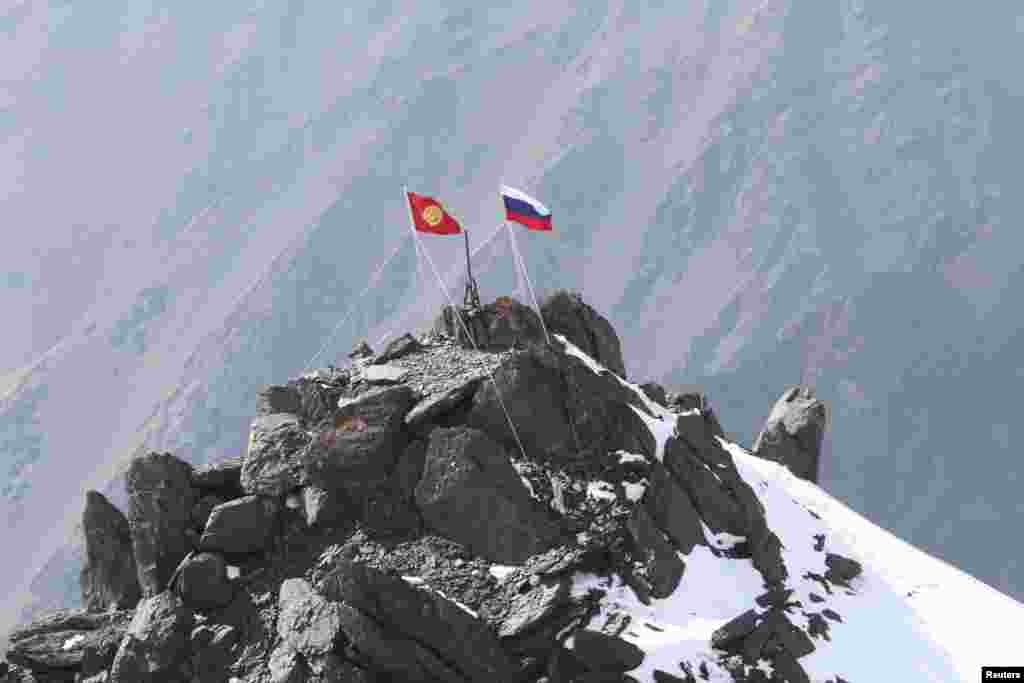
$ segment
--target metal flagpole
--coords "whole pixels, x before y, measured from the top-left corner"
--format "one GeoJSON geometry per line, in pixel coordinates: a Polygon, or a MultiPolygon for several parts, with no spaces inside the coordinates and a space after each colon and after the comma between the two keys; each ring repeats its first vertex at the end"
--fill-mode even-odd
{"type": "Polygon", "coordinates": [[[552,343],[538,303],[529,278],[525,263],[519,251],[515,238],[514,233],[509,222],[506,219],[505,224],[512,244],[514,256],[518,266],[522,271],[527,283],[527,288],[539,317],[547,341],[549,345],[552,343]]]}
{"type": "Polygon", "coordinates": [[[466,288],[464,298],[464,304],[475,308],[480,308],[480,299],[477,285],[472,275],[469,244],[468,237],[468,230],[463,228],[465,240],[465,246],[467,273],[467,277],[466,288]]]}

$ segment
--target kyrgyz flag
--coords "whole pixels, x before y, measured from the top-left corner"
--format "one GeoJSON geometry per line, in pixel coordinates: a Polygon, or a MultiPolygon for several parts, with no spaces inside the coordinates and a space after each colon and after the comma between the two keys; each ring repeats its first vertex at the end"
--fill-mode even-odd
{"type": "Polygon", "coordinates": [[[415,229],[421,232],[443,235],[459,234],[463,231],[457,221],[448,214],[438,201],[428,196],[407,192],[415,229]]]}

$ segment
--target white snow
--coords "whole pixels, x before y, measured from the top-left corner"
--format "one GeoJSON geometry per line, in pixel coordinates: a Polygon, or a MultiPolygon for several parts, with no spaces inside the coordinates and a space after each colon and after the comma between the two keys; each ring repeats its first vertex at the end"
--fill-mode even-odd
{"type": "Polygon", "coordinates": [[[240,576],[240,567],[232,565],[228,565],[226,570],[228,579],[232,580],[240,576]]]}
{"type": "Polygon", "coordinates": [[[618,454],[620,455],[619,464],[625,464],[633,462],[646,462],[645,456],[638,454],[629,453],[624,451],[619,451],[618,454]]]}
{"type": "Polygon", "coordinates": [[[403,575],[401,578],[408,583],[412,585],[422,585],[425,581],[420,577],[403,575]]]}
{"type": "Polygon", "coordinates": [[[64,642],[61,648],[66,651],[73,649],[83,642],[85,641],[85,636],[81,634],[78,634],[71,637],[64,642]]]}
{"type": "Polygon", "coordinates": [[[614,501],[617,497],[611,484],[604,481],[593,481],[588,483],[587,490],[587,495],[589,498],[609,500],[614,501]]]}
{"type": "Polygon", "coordinates": [[[623,482],[623,485],[627,499],[634,502],[639,501],[643,496],[647,488],[646,483],[639,483],[623,482]]]}
{"type": "Polygon", "coordinates": [[[500,581],[518,569],[518,567],[501,565],[492,565],[489,569],[490,574],[500,581]]]}
{"type": "Polygon", "coordinates": [[[701,524],[705,538],[716,548],[722,550],[730,549],[745,541],[746,537],[730,534],[726,532],[713,533],[702,521],[701,524]]]}
{"type": "MultiPolygon", "coordinates": [[[[1016,626],[1024,621],[1024,606],[955,568],[928,555],[863,518],[812,483],[800,480],[782,466],[754,457],[738,445],[718,439],[732,456],[740,475],[752,486],[765,508],[769,527],[778,535],[789,576],[787,586],[803,607],[788,614],[793,623],[807,629],[808,615],[829,608],[840,615],[842,622],[828,620],[830,641],[815,637],[815,651],[799,660],[813,683],[826,683],[840,677],[851,682],[911,680],[945,683],[976,681],[982,665],[1021,663],[1016,626]],[[847,589],[833,585],[830,593],[806,574],[826,574],[825,555],[831,552],[859,561],[864,571],[847,589]],[[815,551],[816,536],[824,536],[824,549],[815,551]],[[811,601],[810,593],[823,598],[821,602],[811,601]]],[[[717,665],[718,654],[709,647],[712,631],[749,609],[761,610],[754,600],[764,592],[763,580],[750,561],[715,557],[706,546],[697,546],[685,559],[686,571],[674,595],[646,606],[618,578],[576,574],[572,591],[577,597],[596,587],[607,592],[598,615],[588,628],[599,629],[610,615],[624,612],[632,618],[622,637],[640,646],[647,653],[644,663],[629,674],[644,683],[652,683],[654,669],[680,674],[679,661],[689,661],[695,668],[705,662],[711,681],[732,681],[731,676],[717,665]]],[[[654,417],[634,408],[657,441],[657,460],[663,460],[665,441],[673,434],[676,415],[648,400],[635,385],[619,380],[642,398],[654,417]]],[[[718,549],[730,548],[746,539],[726,533],[714,534],[704,526],[705,535],[718,549]]],[[[570,352],[598,374],[605,369],[561,336],[556,334],[570,352]]],[[[587,495],[606,497],[604,482],[591,482],[587,495]]],[[[761,659],[756,667],[770,674],[771,664],[761,659]]],[[[622,453],[620,463],[642,457],[622,453]]]]}

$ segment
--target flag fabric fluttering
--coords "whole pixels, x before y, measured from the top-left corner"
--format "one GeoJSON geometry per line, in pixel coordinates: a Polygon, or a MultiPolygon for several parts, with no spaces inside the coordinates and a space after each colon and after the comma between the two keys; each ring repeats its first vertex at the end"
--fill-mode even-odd
{"type": "Polygon", "coordinates": [[[549,231],[553,229],[550,211],[539,201],[523,192],[507,186],[501,185],[501,194],[506,214],[506,220],[519,223],[532,230],[543,231],[549,231]]]}
{"type": "Polygon", "coordinates": [[[406,191],[407,196],[415,229],[420,232],[442,235],[450,235],[462,233],[462,229],[458,222],[447,212],[439,202],[431,197],[406,191]]]}

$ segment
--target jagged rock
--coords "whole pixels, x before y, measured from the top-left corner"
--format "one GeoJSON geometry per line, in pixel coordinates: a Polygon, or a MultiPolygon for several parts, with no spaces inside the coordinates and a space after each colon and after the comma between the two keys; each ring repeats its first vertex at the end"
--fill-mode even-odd
{"type": "Polygon", "coordinates": [[[734,618],[713,632],[711,639],[711,646],[716,649],[730,651],[734,650],[733,646],[740,642],[754,631],[759,622],[757,613],[753,610],[749,610],[734,618]]]}
{"type": "Polygon", "coordinates": [[[193,625],[193,615],[172,592],[163,592],[140,603],[117,653],[110,671],[110,683],[144,683],[179,679],[175,677],[187,659],[189,638],[193,625]]]}
{"type": "Polygon", "coordinates": [[[390,342],[380,354],[371,361],[371,366],[386,363],[390,361],[398,359],[409,354],[420,350],[422,346],[411,334],[407,333],[390,342]]]}
{"type": "Polygon", "coordinates": [[[668,407],[668,399],[666,391],[662,385],[654,382],[649,382],[639,385],[641,390],[649,400],[664,407],[668,407]]]}
{"type": "Polygon", "coordinates": [[[321,527],[334,525],[340,523],[351,515],[351,511],[346,501],[338,490],[325,489],[316,484],[311,484],[302,489],[302,508],[306,522],[309,527],[321,527]]]}
{"type": "Polygon", "coordinates": [[[402,429],[404,418],[415,401],[415,394],[409,386],[401,385],[371,390],[354,399],[341,402],[335,414],[333,425],[321,433],[313,448],[303,454],[303,465],[311,478],[321,484],[325,489],[338,488],[343,482],[355,480],[385,480],[393,470],[397,454],[401,452],[407,443],[407,437],[402,429]]]}
{"type": "Polygon", "coordinates": [[[248,496],[219,505],[212,511],[200,541],[200,548],[205,551],[220,552],[229,555],[242,555],[262,551],[269,541],[280,509],[280,500],[266,496],[248,496]]]}
{"type": "Polygon", "coordinates": [[[528,591],[515,595],[509,604],[508,611],[500,623],[498,630],[499,637],[510,638],[526,632],[548,618],[569,602],[571,583],[567,576],[543,579],[528,591]]]}
{"type": "Polygon", "coordinates": [[[789,598],[794,594],[792,589],[775,588],[759,596],[755,600],[756,604],[762,608],[773,607],[781,608],[785,605],[789,604],[789,598]]]}
{"type": "Polygon", "coordinates": [[[464,348],[478,348],[482,350],[495,351],[545,342],[544,329],[539,316],[532,309],[509,297],[503,297],[478,309],[462,307],[455,309],[449,306],[444,307],[434,325],[435,331],[453,339],[464,348]]]}
{"type": "Polygon", "coordinates": [[[825,617],[833,621],[839,622],[841,623],[843,621],[841,615],[831,609],[826,608],[822,610],[821,614],[825,617]]]}
{"type": "Polygon", "coordinates": [[[302,411],[302,397],[294,385],[271,385],[261,390],[257,395],[256,416],[265,416],[284,413],[299,415],[302,411]]]}
{"type": "Polygon", "coordinates": [[[827,553],[825,559],[828,569],[825,575],[825,578],[835,584],[846,586],[850,580],[860,575],[863,570],[861,564],[854,560],[832,553],[827,553]]]}
{"type": "Polygon", "coordinates": [[[787,683],[811,683],[811,679],[796,658],[787,652],[783,651],[774,656],[771,661],[776,676],[787,683]]]}
{"type": "Polygon", "coordinates": [[[364,368],[362,372],[362,379],[369,384],[397,384],[403,381],[410,371],[398,365],[370,365],[364,368]]]}
{"type": "Polygon", "coordinates": [[[441,534],[466,546],[476,554],[496,562],[519,563],[551,546],[554,539],[550,524],[538,509],[509,460],[505,450],[481,431],[463,427],[434,430],[431,434],[422,478],[416,488],[416,502],[425,522],[441,534]]]}
{"type": "Polygon", "coordinates": [[[651,595],[659,600],[670,596],[680,582],[685,570],[685,565],[672,546],[664,537],[662,533],[654,524],[643,506],[636,506],[625,524],[632,541],[634,554],[643,566],[645,577],[650,586],[651,595]]]}
{"type": "Polygon", "coordinates": [[[508,358],[494,373],[494,382],[484,382],[475,393],[467,422],[511,448],[518,448],[517,435],[528,455],[540,459],[554,458],[591,451],[604,452],[619,450],[653,454],[655,443],[646,426],[629,404],[643,404],[638,397],[608,373],[597,374],[581,360],[564,352],[536,347],[508,358]],[[516,435],[509,425],[509,418],[516,427],[516,435]]]}
{"type": "Polygon", "coordinates": [[[644,495],[643,502],[655,525],[664,531],[672,541],[678,551],[684,554],[689,554],[695,545],[706,543],[698,514],[686,492],[678,486],[666,469],[661,463],[653,463],[650,474],[650,485],[644,495]]]}
{"type": "Polygon", "coordinates": [[[186,557],[176,572],[175,591],[186,605],[195,609],[209,609],[224,606],[231,602],[233,595],[233,589],[227,575],[227,564],[221,555],[214,553],[193,553],[186,557]]]}
{"type": "Polygon", "coordinates": [[[271,683],[306,683],[307,676],[305,667],[298,652],[285,644],[281,644],[270,655],[267,666],[271,683]]]}
{"type": "Polygon", "coordinates": [[[828,623],[821,614],[815,613],[808,614],[808,634],[813,638],[823,638],[826,640],[830,640],[829,632],[830,628],[828,623]]]}
{"type": "Polygon", "coordinates": [[[193,526],[200,530],[204,529],[213,510],[218,506],[228,502],[222,497],[211,495],[206,495],[201,498],[194,504],[191,517],[193,526]]]}
{"type": "Polygon", "coordinates": [[[73,676],[82,669],[88,655],[90,668],[95,666],[96,658],[109,664],[128,627],[132,614],[126,611],[97,613],[90,613],[80,610],[62,610],[43,617],[22,628],[16,629],[9,635],[9,646],[5,657],[9,663],[37,673],[46,681],[49,677],[73,676]]]}
{"type": "Polygon", "coordinates": [[[229,669],[234,659],[234,653],[238,646],[239,634],[236,628],[225,625],[204,625],[193,628],[190,638],[191,663],[194,678],[199,679],[194,683],[219,683],[229,680],[229,669]]]}
{"type": "Polygon", "coordinates": [[[373,351],[366,341],[363,341],[352,350],[347,356],[352,359],[366,358],[372,356],[374,352],[373,351]]]}
{"type": "Polygon", "coordinates": [[[141,595],[132,547],[131,534],[127,518],[100,493],[92,490],[86,492],[86,501],[83,517],[83,533],[85,540],[85,561],[80,577],[82,600],[88,610],[101,611],[109,609],[130,609],[136,605],[141,595]]]}
{"type": "Polygon", "coordinates": [[[621,377],[627,378],[619,339],[612,325],[589,305],[584,303],[579,293],[560,290],[550,295],[540,307],[549,332],[563,335],[578,348],[621,377]]]}
{"type": "Polygon", "coordinates": [[[697,683],[692,677],[687,678],[683,678],[657,669],[653,671],[653,676],[655,683],[697,683]]]}
{"type": "Polygon", "coordinates": [[[418,440],[410,443],[399,458],[395,468],[393,479],[400,495],[405,500],[412,502],[415,496],[415,490],[422,476],[426,459],[427,441],[418,440]]]}
{"type": "Polygon", "coordinates": [[[675,482],[687,493],[704,523],[715,533],[724,531],[736,535],[745,535],[747,528],[744,512],[729,490],[722,485],[720,475],[703,462],[682,438],[671,437],[665,442],[663,463],[671,473],[675,482]]]}
{"type": "Polygon", "coordinates": [[[304,376],[291,381],[289,385],[294,387],[300,397],[300,410],[297,414],[305,424],[316,425],[330,418],[333,414],[340,398],[344,393],[349,380],[349,376],[343,374],[325,378],[321,376],[304,376]]]}
{"type": "Polygon", "coordinates": [[[425,433],[431,424],[443,420],[445,416],[458,409],[461,405],[466,404],[467,409],[483,378],[477,377],[464,383],[420,401],[405,417],[405,423],[410,430],[416,433],[425,433]]]}
{"type": "Polygon", "coordinates": [[[310,443],[310,437],[301,426],[297,415],[284,413],[276,413],[257,417],[252,423],[248,450],[240,475],[241,486],[247,494],[283,495],[299,487],[305,480],[298,456],[310,443]]]}
{"type": "Polygon", "coordinates": [[[721,437],[725,436],[717,417],[706,395],[698,387],[676,393],[667,393],[667,407],[677,413],[689,413],[693,411],[698,411],[710,432],[714,435],[721,437]]]}
{"type": "Polygon", "coordinates": [[[370,617],[393,633],[415,641],[436,654],[469,681],[514,681],[514,666],[502,650],[497,638],[484,623],[463,611],[460,607],[436,594],[410,585],[397,576],[385,573],[345,556],[338,558],[336,568],[322,580],[321,591],[330,600],[344,602],[370,617]]]}
{"type": "Polygon", "coordinates": [[[232,457],[217,463],[196,467],[192,472],[191,485],[199,491],[201,495],[211,495],[223,498],[227,500],[245,495],[241,482],[241,474],[244,461],[243,457],[232,457]]]}
{"type": "Polygon", "coordinates": [[[325,655],[334,649],[341,631],[341,606],[331,603],[315,592],[310,584],[303,579],[287,579],[281,584],[279,595],[278,635],[290,648],[309,658],[325,655]]]}
{"type": "Polygon", "coordinates": [[[827,421],[827,411],[824,403],[814,397],[813,389],[804,385],[788,389],[775,405],[763,429],[754,444],[753,453],[762,458],[783,464],[797,476],[817,483],[822,443],[827,421]]]}
{"type": "Polygon", "coordinates": [[[145,597],[151,597],[162,591],[174,570],[192,547],[186,532],[191,525],[191,516],[194,494],[191,484],[191,466],[167,453],[150,453],[133,459],[127,471],[126,485],[129,502],[128,518],[135,562],[140,586],[145,597]]]}
{"type": "Polygon", "coordinates": [[[610,636],[596,631],[586,630],[579,630],[573,636],[573,642],[571,650],[578,659],[592,671],[624,673],[641,665],[644,659],[644,653],[639,647],[621,638],[610,636]]]}

